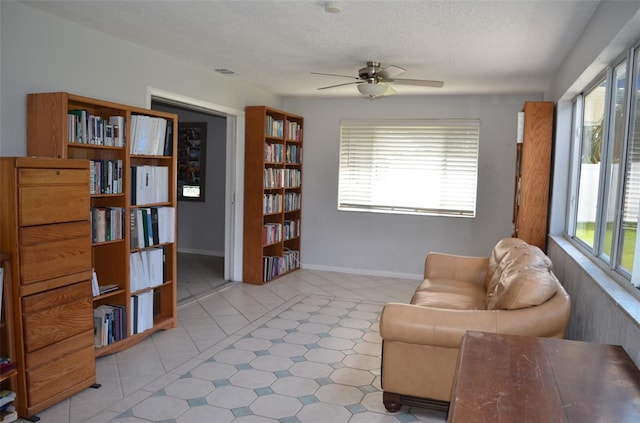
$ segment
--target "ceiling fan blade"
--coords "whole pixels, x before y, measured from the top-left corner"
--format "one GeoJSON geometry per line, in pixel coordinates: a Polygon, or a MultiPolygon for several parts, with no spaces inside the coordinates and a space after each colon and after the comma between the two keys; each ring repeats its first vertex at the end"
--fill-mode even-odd
{"type": "Polygon", "coordinates": [[[328,76],[335,77],[339,77],[353,79],[360,80],[360,78],[355,77],[351,76],[335,74],[323,73],[315,72],[311,72],[311,74],[315,75],[328,76]]]}
{"type": "Polygon", "coordinates": [[[399,84],[408,85],[420,86],[429,87],[434,87],[439,88],[443,87],[444,83],[443,81],[424,80],[414,79],[393,79],[386,82],[391,82],[399,84]]]}
{"type": "Polygon", "coordinates": [[[383,82],[384,81],[393,79],[393,77],[401,74],[405,72],[405,69],[397,66],[391,65],[389,65],[376,74],[381,77],[383,82]]]}
{"type": "Polygon", "coordinates": [[[339,84],[328,86],[317,88],[317,90],[323,90],[337,87],[355,84],[359,84],[363,82],[364,81],[357,81],[353,82],[350,82],[339,84]]]}

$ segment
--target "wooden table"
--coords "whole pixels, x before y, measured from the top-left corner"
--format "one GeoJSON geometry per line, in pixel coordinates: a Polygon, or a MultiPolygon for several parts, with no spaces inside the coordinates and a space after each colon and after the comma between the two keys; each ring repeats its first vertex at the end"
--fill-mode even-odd
{"type": "Polygon", "coordinates": [[[501,423],[603,422],[640,422],[640,372],[622,347],[566,340],[505,335],[480,332],[467,332],[462,341],[448,418],[449,423],[468,423],[479,422],[501,423]]]}

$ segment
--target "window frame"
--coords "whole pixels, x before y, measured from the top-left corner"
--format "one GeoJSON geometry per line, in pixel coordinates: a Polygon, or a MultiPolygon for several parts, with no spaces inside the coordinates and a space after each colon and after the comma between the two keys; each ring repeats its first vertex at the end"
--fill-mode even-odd
{"type": "MultiPolygon", "coordinates": [[[[640,99],[640,59],[640,41],[618,57],[603,71],[599,74],[577,95],[572,100],[572,111],[570,161],[564,234],[568,239],[611,277],[633,293],[636,298],[640,299],[640,287],[632,282],[632,274],[622,267],[623,229],[625,189],[627,183],[628,157],[633,140],[632,128],[640,126],[640,119],[636,114],[636,107],[640,99]],[[580,188],[580,173],[584,119],[584,97],[601,83],[607,80],[603,126],[603,143],[598,180],[597,206],[593,248],[582,240],[576,237],[579,200],[578,195],[580,188]],[[615,129],[612,125],[616,102],[616,73],[619,67],[626,62],[626,68],[624,105],[625,109],[623,137],[620,155],[620,168],[618,175],[616,198],[613,204],[615,217],[609,257],[604,252],[604,246],[607,220],[605,204],[611,193],[611,167],[615,161],[613,154],[615,129]]],[[[636,253],[636,257],[633,266],[640,276],[640,254],[636,253]]]]}
{"type": "MultiPolygon", "coordinates": [[[[480,143],[480,120],[471,118],[465,119],[345,119],[340,121],[339,159],[337,207],[338,211],[449,217],[476,218],[477,214],[480,143]],[[384,189],[378,185],[380,191],[367,200],[357,198],[359,193],[367,193],[366,187],[376,189],[376,183],[381,184],[383,179],[367,178],[367,184],[359,187],[357,182],[347,177],[356,167],[345,166],[351,157],[360,158],[371,155],[369,162],[359,166],[362,172],[409,172],[412,166],[415,170],[415,156],[407,157],[406,166],[397,168],[383,161],[376,162],[375,151],[391,148],[390,157],[401,160],[406,153],[391,146],[396,139],[405,144],[415,143],[417,147],[432,147],[436,149],[436,160],[423,157],[422,161],[433,165],[435,169],[429,166],[416,170],[424,173],[437,172],[445,178],[444,184],[453,180],[446,180],[446,174],[455,171],[455,163],[450,159],[460,159],[465,160],[471,157],[472,161],[465,164],[463,172],[473,175],[473,187],[459,192],[458,198],[430,202],[426,197],[419,200],[420,204],[403,203],[386,198],[382,201],[374,201],[375,196],[384,196],[384,189]],[[367,152],[350,156],[349,150],[359,142],[368,148],[367,152]],[[473,192],[473,199],[466,202],[460,199],[473,192]],[[451,153],[452,149],[460,148],[464,149],[462,154],[451,153]],[[358,130],[364,133],[368,138],[357,139],[358,130]],[[470,141],[462,132],[466,131],[472,133],[470,141]],[[446,141],[454,135],[452,144],[446,141]],[[414,132],[420,134],[413,137],[414,132]],[[381,135],[378,140],[377,134],[381,135]]],[[[445,188],[438,191],[442,194],[449,192],[445,188]]]]}

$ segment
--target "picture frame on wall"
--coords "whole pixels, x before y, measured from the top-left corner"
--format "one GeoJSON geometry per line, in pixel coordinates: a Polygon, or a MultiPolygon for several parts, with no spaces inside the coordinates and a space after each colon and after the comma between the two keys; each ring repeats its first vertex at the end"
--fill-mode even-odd
{"type": "Polygon", "coordinates": [[[178,129],[178,148],[177,171],[177,177],[178,201],[205,201],[206,138],[207,134],[207,122],[185,123],[179,122],[178,129]]]}

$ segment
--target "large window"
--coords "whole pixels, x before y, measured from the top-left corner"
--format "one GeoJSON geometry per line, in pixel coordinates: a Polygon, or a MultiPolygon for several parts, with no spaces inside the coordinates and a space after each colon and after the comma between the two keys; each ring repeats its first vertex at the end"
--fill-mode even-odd
{"type": "Polygon", "coordinates": [[[475,217],[476,207],[479,120],[388,120],[362,121],[342,121],[341,126],[338,210],[412,214],[423,214],[468,217],[475,217]]]}
{"type": "Polygon", "coordinates": [[[576,98],[574,104],[574,133],[573,146],[574,162],[578,166],[570,192],[570,217],[567,228],[567,233],[596,258],[611,272],[629,281],[640,289],[640,248],[635,247],[640,240],[636,237],[640,207],[640,46],[618,62],[592,84],[590,88],[576,98]]]}

